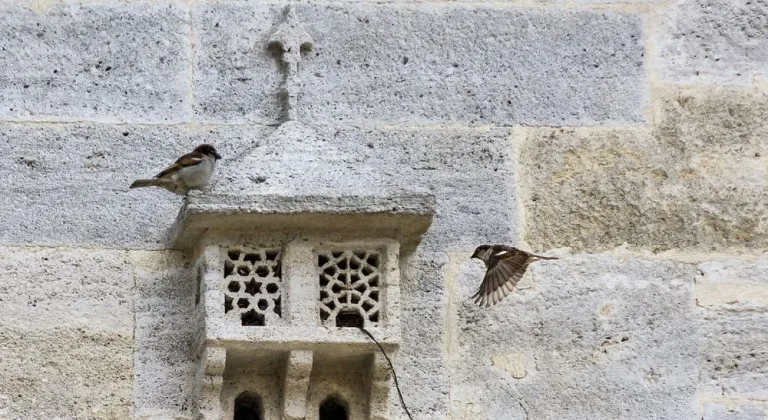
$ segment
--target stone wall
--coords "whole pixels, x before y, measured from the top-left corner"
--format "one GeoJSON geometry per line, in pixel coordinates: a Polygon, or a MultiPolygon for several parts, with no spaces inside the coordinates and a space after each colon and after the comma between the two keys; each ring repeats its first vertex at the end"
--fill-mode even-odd
{"type": "MultiPolygon", "coordinates": [[[[281,120],[283,71],[266,44],[282,18],[285,2],[230,1],[0,0],[0,176],[4,180],[0,205],[0,418],[195,418],[198,404],[194,271],[189,259],[171,248],[168,233],[182,200],[160,190],[127,190],[131,180],[153,174],[200,142],[211,142],[223,156],[212,189],[237,192],[243,156],[265,154],[251,192],[290,194],[320,190],[341,193],[418,186],[434,192],[438,213],[417,252],[402,261],[401,300],[402,343],[395,364],[414,419],[759,419],[768,417],[768,4],[765,0],[695,0],[319,1],[297,4],[295,10],[315,44],[300,61],[299,120],[314,128],[322,147],[307,152],[300,139],[276,146],[297,151],[291,165],[269,165],[269,138],[281,120]],[[534,264],[513,294],[492,309],[479,309],[468,300],[483,276],[480,262],[468,259],[477,244],[501,242],[562,258],[534,264]]],[[[406,418],[393,391],[390,398],[391,418],[406,418]]]]}

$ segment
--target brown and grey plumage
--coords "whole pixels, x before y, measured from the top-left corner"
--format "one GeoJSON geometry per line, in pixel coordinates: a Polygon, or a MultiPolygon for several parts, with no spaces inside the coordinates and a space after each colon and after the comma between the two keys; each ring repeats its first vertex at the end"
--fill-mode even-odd
{"type": "Polygon", "coordinates": [[[491,307],[505,298],[515,287],[524,274],[529,264],[538,260],[552,260],[558,258],[541,256],[504,245],[480,245],[474,252],[471,258],[478,258],[485,263],[487,270],[483,280],[478,290],[471,298],[482,307],[491,307]]]}
{"type": "Polygon", "coordinates": [[[158,174],[152,179],[142,179],[134,181],[129,188],[159,187],[180,195],[187,195],[190,189],[200,189],[204,187],[209,183],[214,171],[216,162],[221,157],[217,152],[214,147],[208,144],[204,144],[195,148],[193,152],[184,155],[173,164],[158,174]]]}

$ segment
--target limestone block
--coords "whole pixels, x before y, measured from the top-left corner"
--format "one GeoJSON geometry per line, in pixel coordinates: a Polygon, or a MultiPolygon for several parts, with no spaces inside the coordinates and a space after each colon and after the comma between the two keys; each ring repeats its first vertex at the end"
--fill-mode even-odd
{"type": "MultiPolygon", "coordinates": [[[[515,174],[510,148],[509,130],[481,128],[371,128],[331,125],[312,126],[304,138],[285,137],[267,138],[247,152],[254,156],[248,164],[259,169],[248,175],[259,182],[233,182],[220,178],[212,190],[217,193],[237,196],[246,186],[251,194],[306,195],[325,195],[342,197],[350,195],[395,194],[417,188],[426,190],[437,197],[436,215],[421,245],[424,250],[432,251],[450,249],[469,250],[486,241],[508,242],[517,236],[515,174]]],[[[237,179],[241,174],[233,172],[233,178],[237,179]]]]}
{"type": "Polygon", "coordinates": [[[768,22],[768,4],[763,0],[676,0],[671,8],[659,9],[655,17],[655,32],[653,36],[656,43],[657,61],[661,74],[665,80],[676,83],[726,83],[749,84],[755,75],[768,76],[768,39],[764,29],[768,22]]]}
{"type": "Polygon", "coordinates": [[[700,275],[696,280],[696,297],[698,306],[716,310],[755,311],[768,310],[768,257],[752,262],[740,259],[706,262],[699,265],[700,275]]]}
{"type": "Polygon", "coordinates": [[[237,155],[257,141],[269,129],[230,127],[208,128],[185,128],[173,126],[122,126],[75,124],[38,125],[16,124],[0,124],[0,146],[5,151],[0,157],[0,175],[8,187],[0,196],[0,244],[78,245],[141,248],[163,248],[167,247],[166,232],[172,225],[183,198],[156,188],[129,190],[128,186],[136,178],[153,176],[200,143],[209,142],[215,145],[223,157],[218,166],[213,182],[220,182],[236,172],[228,166],[235,164],[237,155]]]}
{"type": "Polygon", "coordinates": [[[443,338],[445,325],[446,305],[446,279],[448,259],[444,253],[430,253],[422,252],[403,260],[405,270],[401,281],[402,301],[401,305],[402,341],[401,349],[410,349],[414,352],[424,356],[437,357],[442,355],[445,347],[443,338]],[[424,337],[431,337],[427,341],[424,337]]]}
{"type": "Polygon", "coordinates": [[[588,418],[592,419],[649,418],[695,419],[694,400],[697,381],[696,355],[698,350],[693,293],[694,267],[675,263],[632,259],[621,262],[610,256],[574,255],[555,261],[533,263],[526,275],[533,277],[534,288],[516,291],[491,309],[480,309],[469,300],[482,278],[483,270],[480,265],[467,262],[461,265],[456,302],[458,322],[451,371],[451,400],[463,402],[453,405],[451,414],[458,418],[588,418]],[[512,366],[511,372],[500,364],[512,366]],[[524,365],[525,377],[519,366],[524,365]]]}
{"type": "MultiPolygon", "coordinates": [[[[399,383],[407,406],[414,419],[422,419],[435,420],[448,418],[450,383],[447,364],[444,358],[425,357],[419,354],[418,349],[414,348],[412,352],[404,351],[398,354],[396,367],[399,383]]],[[[403,419],[407,418],[399,399],[396,389],[392,385],[390,396],[390,419],[403,419]]]]}
{"type": "Polygon", "coordinates": [[[125,418],[131,416],[133,373],[133,279],[126,253],[119,251],[72,249],[2,248],[0,252],[0,372],[0,418],[125,418]]]}
{"type": "Polygon", "coordinates": [[[534,248],[569,247],[576,249],[608,249],[626,242],[631,246],[650,247],[655,251],[676,248],[710,250],[731,247],[760,248],[768,245],[768,178],[764,175],[768,169],[768,158],[763,134],[768,128],[768,98],[764,94],[737,90],[719,89],[706,92],[682,91],[666,95],[660,104],[661,121],[654,130],[634,129],[530,129],[520,145],[521,182],[525,207],[526,239],[534,248]]]}
{"type": "Polygon", "coordinates": [[[703,420],[762,420],[768,417],[768,406],[764,403],[756,402],[749,402],[741,404],[735,402],[731,403],[727,402],[721,403],[708,403],[704,405],[703,420]]]}
{"type": "Polygon", "coordinates": [[[717,313],[702,309],[699,325],[701,340],[699,348],[699,380],[702,385],[718,391],[723,395],[743,398],[768,399],[768,335],[768,312],[764,307],[762,311],[717,313]]]}
{"type": "MultiPolygon", "coordinates": [[[[516,174],[510,150],[509,131],[501,129],[396,129],[368,132],[364,137],[370,146],[363,154],[363,162],[391,174],[390,185],[416,185],[429,188],[437,197],[437,211],[431,227],[424,236],[421,249],[425,251],[450,250],[473,250],[477,245],[489,241],[508,242],[517,237],[517,194],[515,186],[516,174]]],[[[352,131],[349,141],[356,137],[352,131]]]]}
{"type": "MultiPolygon", "coordinates": [[[[644,50],[640,17],[608,11],[449,6],[436,8],[428,5],[394,3],[375,6],[348,3],[331,5],[296,4],[297,15],[314,41],[314,48],[303,57],[299,67],[298,116],[306,121],[324,121],[405,123],[532,124],[594,124],[610,122],[643,122],[642,112],[647,94],[644,85],[644,50]]],[[[282,6],[253,2],[193,6],[197,29],[196,114],[205,121],[266,122],[278,117],[279,111],[275,106],[281,79],[276,62],[265,49],[270,33],[282,18],[282,6]]]]}
{"type": "Polygon", "coordinates": [[[280,103],[278,91],[282,79],[278,63],[267,48],[268,41],[275,22],[279,20],[281,8],[277,6],[255,5],[249,2],[230,3],[217,2],[213,3],[198,3],[192,5],[192,21],[195,28],[195,115],[197,120],[204,122],[231,123],[256,122],[266,124],[275,124],[280,116],[280,103]]]}
{"type": "Polygon", "coordinates": [[[53,4],[43,10],[32,10],[30,2],[3,2],[0,6],[0,20],[6,23],[0,31],[0,80],[4,80],[0,87],[0,118],[14,120],[55,121],[79,121],[84,120],[118,122],[169,123],[187,121],[191,118],[191,103],[186,91],[190,83],[189,21],[184,7],[172,4],[155,4],[151,5],[108,3],[78,5],[72,4],[53,4]]]}
{"type": "Polygon", "coordinates": [[[303,59],[301,68],[304,90],[299,113],[315,120],[408,123],[459,122],[473,124],[570,124],[587,125],[610,122],[643,121],[642,111],[645,101],[642,34],[640,17],[606,11],[536,9],[416,5],[397,4],[374,7],[353,4],[341,6],[301,5],[298,11],[315,42],[314,55],[303,59]]]}
{"type": "Polygon", "coordinates": [[[290,351],[287,356],[285,363],[283,375],[283,381],[282,416],[287,420],[302,420],[306,418],[307,410],[307,398],[311,372],[312,372],[313,352],[305,350],[290,351]]]}
{"type": "Polygon", "coordinates": [[[502,353],[491,356],[491,361],[494,366],[507,372],[515,379],[523,379],[527,374],[525,356],[519,353],[502,353]]]}
{"type": "Polygon", "coordinates": [[[133,399],[137,415],[148,415],[155,413],[178,416],[192,416],[196,413],[198,398],[195,379],[200,365],[202,322],[201,304],[196,302],[196,270],[188,265],[180,253],[164,251],[133,251],[130,256],[135,269],[137,286],[136,299],[136,349],[135,360],[136,380],[133,399]]]}

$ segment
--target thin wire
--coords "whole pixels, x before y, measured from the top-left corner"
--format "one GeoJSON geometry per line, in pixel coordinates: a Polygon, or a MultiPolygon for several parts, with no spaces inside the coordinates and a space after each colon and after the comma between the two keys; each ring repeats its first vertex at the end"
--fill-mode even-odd
{"type": "Polygon", "coordinates": [[[361,331],[363,331],[369,338],[375,342],[378,347],[388,363],[391,370],[399,397],[402,405],[409,419],[414,420],[413,419],[406,405],[402,394],[399,386],[397,376],[395,370],[391,361],[383,348],[370,332],[363,327],[358,325],[361,331]]]}

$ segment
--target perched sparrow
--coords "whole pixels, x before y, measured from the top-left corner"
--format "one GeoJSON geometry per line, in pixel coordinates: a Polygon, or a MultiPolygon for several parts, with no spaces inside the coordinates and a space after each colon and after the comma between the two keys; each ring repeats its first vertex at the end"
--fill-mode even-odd
{"type": "Polygon", "coordinates": [[[480,245],[474,252],[471,258],[479,258],[485,263],[487,270],[483,280],[479,288],[472,298],[480,306],[490,307],[498,303],[511,292],[522,277],[530,263],[539,260],[548,260],[559,259],[555,257],[546,257],[532,254],[513,247],[502,245],[480,245]]]}
{"type": "Polygon", "coordinates": [[[134,181],[130,187],[130,189],[155,186],[163,188],[176,194],[186,196],[191,189],[200,189],[206,186],[209,182],[214,171],[216,161],[222,157],[216,152],[214,147],[208,144],[204,144],[197,147],[190,153],[184,155],[173,164],[158,174],[152,179],[142,179],[134,181]]]}

